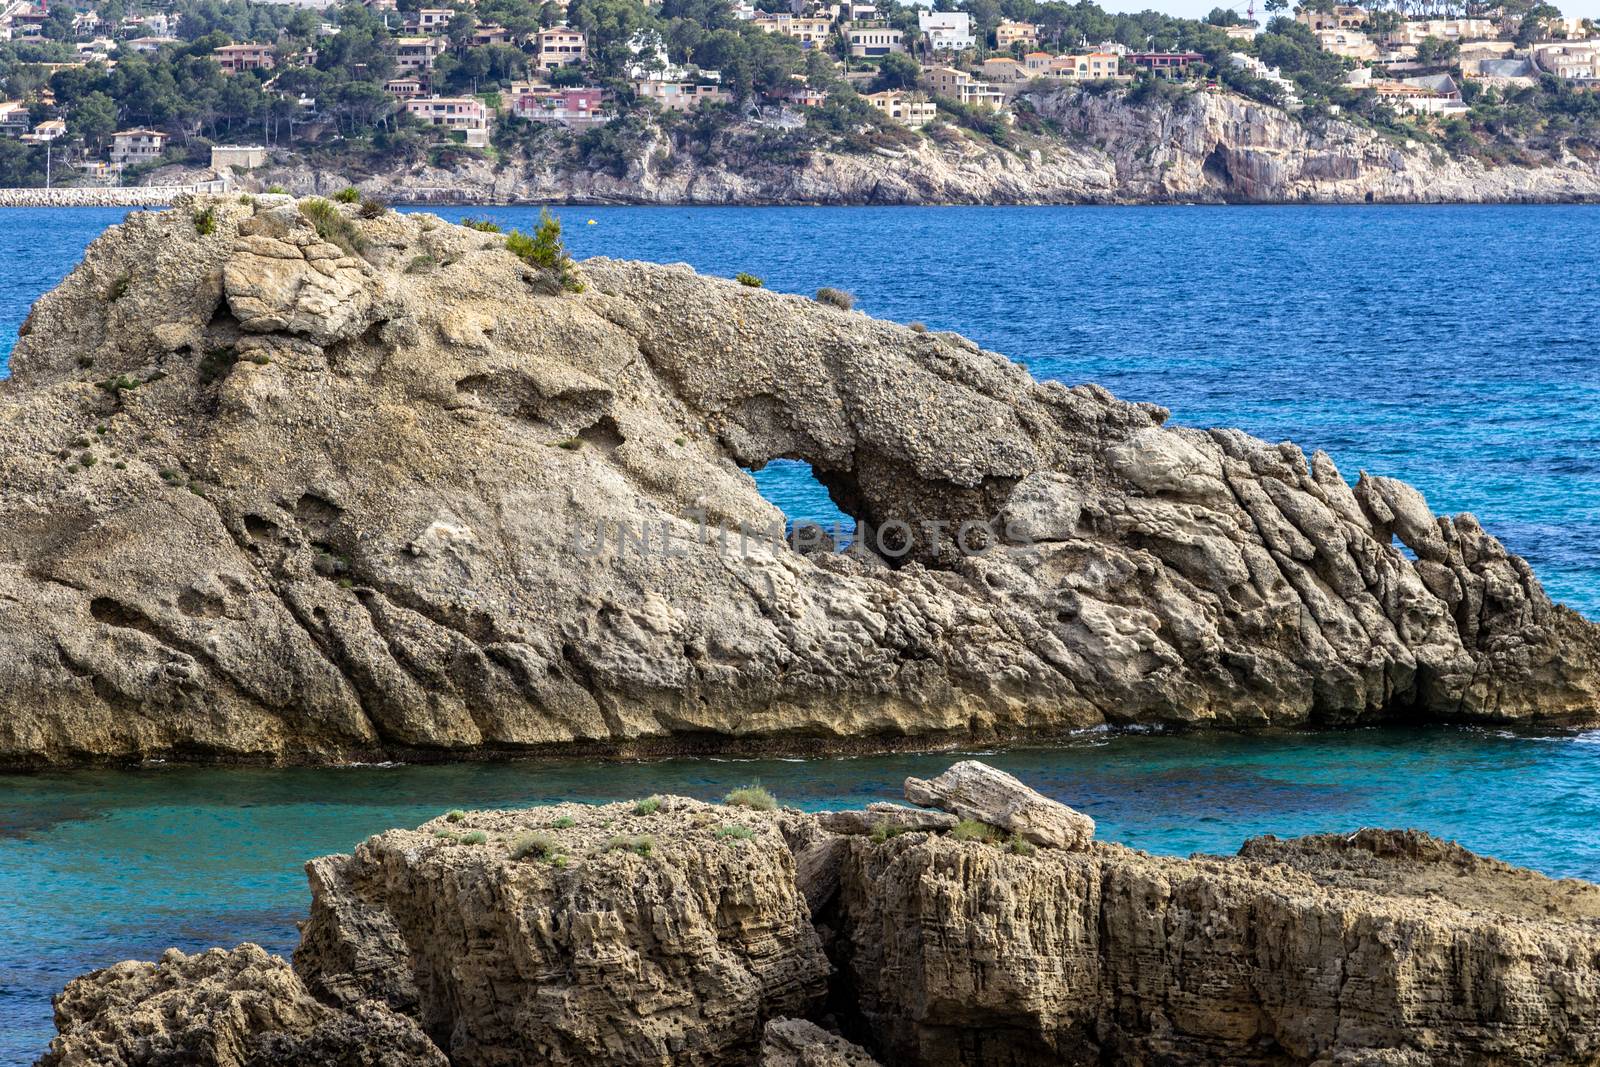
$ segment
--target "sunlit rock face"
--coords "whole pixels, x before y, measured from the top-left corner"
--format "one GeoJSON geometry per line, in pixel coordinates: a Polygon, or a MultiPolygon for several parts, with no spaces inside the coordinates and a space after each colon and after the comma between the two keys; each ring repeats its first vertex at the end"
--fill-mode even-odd
{"type": "Polygon", "coordinates": [[[1468,517],[1435,518],[1417,491],[1382,477],[1345,482],[1329,457],[1227,431],[1166,428],[1163,408],[1120,401],[1097,386],[1035,382],[1022,367],[952,334],[932,334],[674,267],[592,259],[576,270],[580,293],[509,251],[504,237],[417,215],[312,214],[288,197],[190,202],[113,227],[29,317],[0,396],[0,603],[0,764],[27,765],[168,756],[207,760],[337,760],[392,753],[877,745],[1043,733],[1107,723],[1243,726],[1430,718],[1557,721],[1592,716],[1599,703],[1597,628],[1548,601],[1533,574],[1468,517]],[[783,456],[806,461],[860,528],[852,551],[782,542],[783,518],[745,472],[783,456]]]}

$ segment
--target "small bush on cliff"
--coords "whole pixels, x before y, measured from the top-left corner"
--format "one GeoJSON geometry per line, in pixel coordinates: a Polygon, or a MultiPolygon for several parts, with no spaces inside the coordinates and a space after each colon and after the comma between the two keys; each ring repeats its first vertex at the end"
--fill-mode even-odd
{"type": "Polygon", "coordinates": [[[554,821],[552,826],[559,829],[570,828],[575,825],[574,819],[569,816],[562,816],[554,821]]]}
{"type": "Polygon", "coordinates": [[[647,857],[651,855],[655,846],[653,838],[647,835],[619,835],[610,839],[605,850],[609,852],[620,851],[632,852],[641,856],[647,857]]]}
{"type": "Polygon", "coordinates": [[[506,248],[528,264],[553,273],[562,288],[571,291],[581,291],[582,287],[572,272],[572,261],[564,247],[560,222],[546,210],[542,210],[539,225],[531,236],[514,229],[506,237],[506,248]]]}
{"type": "Polygon", "coordinates": [[[268,194],[286,195],[288,192],[287,188],[281,185],[274,184],[268,186],[265,191],[268,194]]]}
{"type": "Polygon", "coordinates": [[[1000,833],[996,828],[976,820],[964,819],[959,821],[951,831],[950,836],[956,840],[992,843],[999,839],[1000,833]]]}
{"type": "Polygon", "coordinates": [[[364,247],[364,241],[354,224],[342,214],[334,203],[320,198],[312,198],[302,201],[299,208],[303,216],[308,219],[322,239],[339,247],[350,255],[358,255],[364,247]]]}
{"type": "Polygon", "coordinates": [[[736,789],[726,795],[723,802],[729,806],[742,807],[759,811],[772,811],[776,809],[777,803],[773,795],[767,790],[755,782],[750,785],[736,789]]]}
{"type": "Polygon", "coordinates": [[[882,843],[905,832],[903,827],[892,826],[886,821],[880,821],[874,827],[869,838],[875,843],[882,843]]]}
{"type": "Polygon", "coordinates": [[[760,288],[764,287],[764,283],[762,279],[754,275],[747,272],[740,272],[735,279],[738,283],[744,286],[756,288],[760,288]]]}
{"type": "Polygon", "coordinates": [[[744,841],[753,838],[755,832],[748,827],[735,824],[720,828],[715,835],[715,838],[739,841],[744,841]]]}
{"type": "Polygon", "coordinates": [[[469,217],[461,219],[461,226],[481,232],[498,234],[503,232],[501,227],[496,223],[486,218],[482,219],[469,217]]]}
{"type": "Polygon", "coordinates": [[[459,809],[455,809],[448,812],[445,817],[447,822],[454,823],[458,823],[464,820],[465,816],[465,812],[459,809]]]}
{"type": "Polygon", "coordinates": [[[637,801],[634,806],[634,814],[641,816],[654,815],[661,807],[661,800],[657,795],[637,801]]]}
{"type": "Polygon", "coordinates": [[[216,221],[214,207],[209,206],[202,210],[194,213],[193,220],[197,233],[201,236],[208,236],[215,232],[216,221]]]}
{"type": "Polygon", "coordinates": [[[554,856],[558,850],[556,843],[547,833],[533,832],[520,835],[511,842],[511,856],[515,861],[530,857],[542,859],[554,856]]]}
{"type": "Polygon", "coordinates": [[[388,206],[381,200],[374,198],[368,198],[362,201],[358,212],[363,219],[373,219],[380,218],[388,212],[388,206]]]}
{"type": "Polygon", "coordinates": [[[488,839],[486,833],[479,831],[474,831],[460,837],[460,843],[470,845],[479,845],[486,844],[488,839]]]}
{"type": "Polygon", "coordinates": [[[830,287],[823,287],[818,290],[815,298],[817,303],[836,308],[843,311],[851,311],[854,306],[854,296],[846,291],[830,287]]]}
{"type": "Polygon", "coordinates": [[[1034,855],[1037,851],[1037,847],[1014,833],[1007,843],[1007,848],[1012,854],[1024,856],[1034,855]]]}
{"type": "Polygon", "coordinates": [[[360,193],[354,186],[347,186],[333,194],[333,199],[338,202],[343,203],[358,203],[362,197],[360,193]]]}

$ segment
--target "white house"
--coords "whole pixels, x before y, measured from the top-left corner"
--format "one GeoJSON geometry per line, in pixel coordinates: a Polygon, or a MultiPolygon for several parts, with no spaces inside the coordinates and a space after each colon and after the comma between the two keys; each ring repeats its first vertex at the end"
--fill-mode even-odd
{"type": "Polygon", "coordinates": [[[930,47],[935,51],[958,52],[975,47],[976,42],[972,29],[970,15],[964,12],[947,12],[919,11],[918,16],[920,31],[927,37],[930,47]]]}

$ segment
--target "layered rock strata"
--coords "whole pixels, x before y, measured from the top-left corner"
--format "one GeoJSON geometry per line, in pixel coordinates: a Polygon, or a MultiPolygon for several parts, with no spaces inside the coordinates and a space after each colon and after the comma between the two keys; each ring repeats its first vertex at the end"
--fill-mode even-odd
{"type": "MultiPolygon", "coordinates": [[[[56,1002],[60,1035],[43,1065],[419,1064],[805,1065],[1173,1064],[1591,1064],[1600,1053],[1600,885],[1547,879],[1416,832],[1364,830],[1348,835],[1249,841],[1236,858],[1168,859],[1101,842],[1042,849],[1001,833],[906,830],[890,822],[840,836],[816,816],[655,797],[630,805],[460,813],[370,839],[353,853],[309,864],[314,903],[292,968],[252,947],[115,967],[75,981],[56,1002]]],[[[1003,817],[1006,804],[964,821],[962,828],[1003,817]]]]}
{"type": "Polygon", "coordinates": [[[1418,491],[1380,476],[1347,483],[1328,456],[1227,431],[1167,427],[1164,408],[1118,400],[1096,386],[1034,381],[1023,368],[954,334],[932,334],[678,268],[592,259],[575,294],[508,249],[505,237],[396,212],[373,218],[267,197],[190,202],[113,227],[27,319],[0,396],[0,700],[0,766],[162,757],[218,761],[325,761],[397,754],[870,746],[1053,732],[1108,723],[1238,727],[1439,718],[1502,722],[1590,719],[1600,705],[1600,628],[1549,601],[1529,567],[1467,516],[1435,517],[1418,491]],[[783,539],[783,519],[746,472],[782,457],[806,461],[859,528],[854,552],[834,552],[822,537],[783,539]]]}

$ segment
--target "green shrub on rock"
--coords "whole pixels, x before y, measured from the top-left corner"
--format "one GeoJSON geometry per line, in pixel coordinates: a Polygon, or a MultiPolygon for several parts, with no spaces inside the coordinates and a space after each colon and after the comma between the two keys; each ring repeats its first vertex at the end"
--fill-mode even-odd
{"type": "Polygon", "coordinates": [[[511,857],[518,860],[530,857],[542,859],[552,857],[557,851],[557,844],[550,835],[540,832],[532,832],[520,835],[511,842],[511,857]]]}
{"type": "Polygon", "coordinates": [[[358,203],[362,197],[360,193],[354,186],[347,186],[333,194],[333,199],[338,202],[343,203],[358,203]]]}
{"type": "Polygon", "coordinates": [[[961,819],[950,832],[950,836],[956,840],[990,843],[996,842],[1000,836],[999,830],[987,824],[973,819],[961,819]]]}
{"type": "Polygon", "coordinates": [[[606,851],[611,852],[620,851],[631,852],[644,857],[648,857],[652,854],[655,844],[654,839],[647,835],[618,835],[609,840],[606,847],[606,851]]]}
{"type": "Polygon", "coordinates": [[[582,291],[582,286],[572,271],[573,265],[561,239],[561,223],[547,210],[542,210],[539,224],[532,236],[513,229],[506,236],[506,248],[526,263],[553,274],[562,288],[573,292],[582,291]]]}
{"type": "Polygon", "coordinates": [[[309,198],[299,204],[300,213],[310,221],[318,234],[323,240],[335,245],[351,255],[357,255],[363,250],[365,242],[354,224],[342,214],[336,205],[330,201],[319,198],[309,198]]]}
{"type": "Polygon", "coordinates": [[[735,279],[741,285],[754,288],[760,288],[764,287],[764,283],[762,279],[754,275],[747,272],[740,272],[735,279]]]}
{"type": "Polygon", "coordinates": [[[725,795],[724,802],[727,806],[742,807],[759,811],[774,811],[777,806],[776,800],[770,792],[755,782],[750,785],[736,789],[725,795]]]}
{"type": "Polygon", "coordinates": [[[843,311],[853,311],[855,297],[850,293],[833,287],[823,287],[817,290],[815,299],[817,303],[836,308],[843,311]]]}

